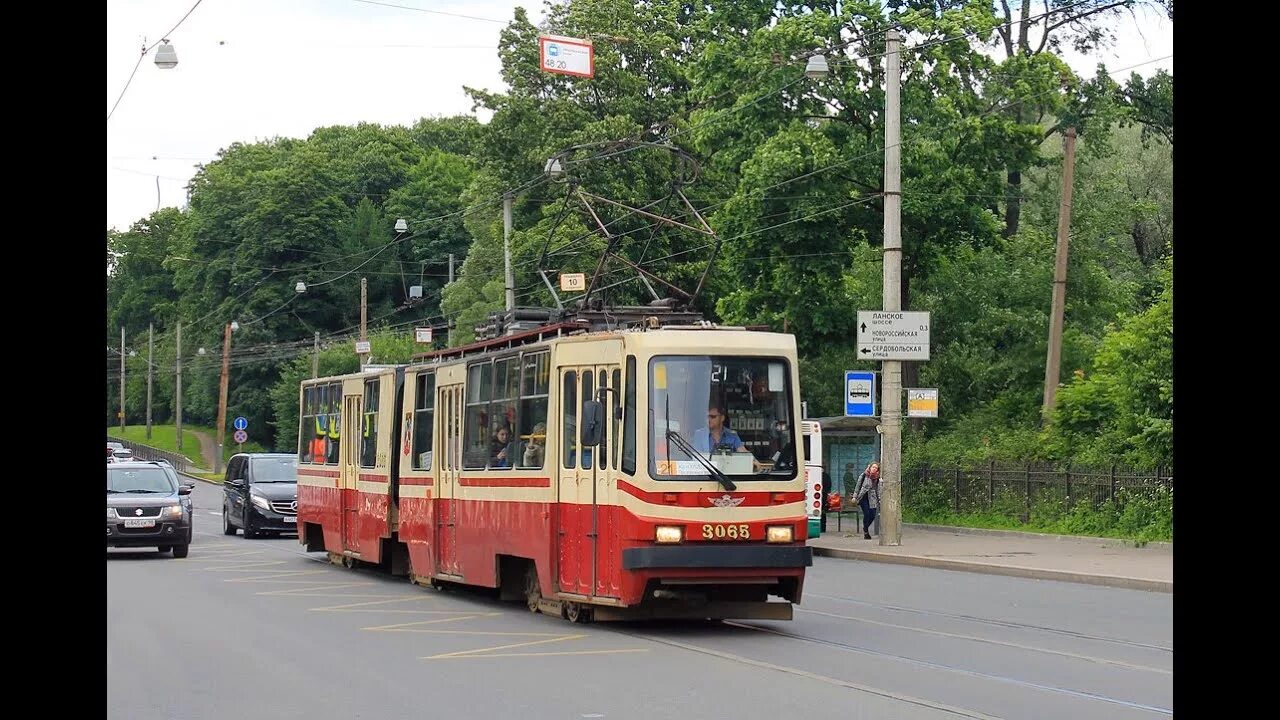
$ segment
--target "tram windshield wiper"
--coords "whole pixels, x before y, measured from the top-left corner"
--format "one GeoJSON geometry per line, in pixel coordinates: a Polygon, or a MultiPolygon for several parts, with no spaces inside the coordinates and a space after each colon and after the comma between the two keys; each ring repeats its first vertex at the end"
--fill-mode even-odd
{"type": "Polygon", "coordinates": [[[714,478],[728,491],[736,491],[736,486],[725,473],[709,461],[700,453],[684,438],[675,431],[667,430],[666,436],[670,442],[674,442],[680,449],[703,465],[714,478]]]}

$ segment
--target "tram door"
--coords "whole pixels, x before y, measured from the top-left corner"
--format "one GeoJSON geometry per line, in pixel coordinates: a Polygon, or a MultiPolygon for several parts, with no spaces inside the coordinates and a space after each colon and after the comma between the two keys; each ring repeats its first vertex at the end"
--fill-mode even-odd
{"type": "Polygon", "coordinates": [[[456,489],[462,464],[462,450],[463,384],[438,385],[436,402],[437,412],[436,426],[438,434],[436,447],[442,450],[435,505],[436,533],[435,537],[436,563],[437,573],[449,575],[459,575],[456,530],[457,520],[456,489]]]}
{"type": "Polygon", "coordinates": [[[620,577],[609,569],[617,565],[617,543],[615,526],[617,453],[613,451],[615,428],[612,418],[612,409],[620,400],[614,390],[621,375],[618,365],[582,365],[561,367],[559,381],[560,445],[557,469],[558,499],[557,562],[559,591],[587,596],[618,597],[620,577]],[[583,402],[589,399],[599,399],[606,409],[606,421],[602,429],[600,446],[581,447],[580,436],[583,402]]]}
{"type": "Polygon", "coordinates": [[[340,480],[342,499],[342,537],[344,550],[360,552],[359,533],[360,524],[359,513],[359,492],[358,488],[360,444],[360,423],[362,416],[363,385],[357,393],[344,396],[342,402],[340,461],[340,480]]]}

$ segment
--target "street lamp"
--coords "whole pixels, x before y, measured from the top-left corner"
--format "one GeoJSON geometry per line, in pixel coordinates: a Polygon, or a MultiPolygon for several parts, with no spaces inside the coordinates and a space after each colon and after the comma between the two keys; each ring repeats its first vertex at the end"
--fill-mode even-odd
{"type": "Polygon", "coordinates": [[[397,233],[403,233],[407,231],[408,227],[406,220],[403,218],[398,218],[394,228],[397,233]]]}
{"type": "Polygon", "coordinates": [[[544,172],[553,179],[558,179],[564,175],[564,171],[558,158],[553,157],[548,159],[544,167],[544,172]]]}
{"type": "Polygon", "coordinates": [[[179,63],[173,47],[166,38],[162,42],[157,51],[155,58],[155,64],[162,69],[172,69],[179,63]]]}
{"type": "Polygon", "coordinates": [[[805,70],[805,75],[811,79],[818,79],[826,76],[829,72],[829,66],[825,56],[820,53],[809,58],[805,70]]]}

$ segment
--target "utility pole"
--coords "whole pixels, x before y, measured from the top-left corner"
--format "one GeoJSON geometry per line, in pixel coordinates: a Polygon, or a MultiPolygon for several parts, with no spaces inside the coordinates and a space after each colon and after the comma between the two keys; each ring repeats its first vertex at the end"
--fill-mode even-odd
{"type": "MultiPolygon", "coordinates": [[[[448,272],[448,283],[450,284],[454,282],[454,271],[455,255],[451,252],[449,255],[448,272]]],[[[451,339],[452,325],[448,318],[445,318],[446,328],[446,346],[451,347],[452,345],[451,339]]]]}
{"type": "Polygon", "coordinates": [[[153,353],[154,345],[153,322],[149,324],[148,359],[147,390],[146,427],[146,437],[149,441],[152,436],[152,393],[153,371],[153,353]]]}
{"type": "Polygon", "coordinates": [[[220,398],[217,423],[217,451],[215,456],[214,473],[220,473],[222,469],[222,458],[225,435],[229,374],[229,358],[232,328],[230,322],[225,326],[220,389],[220,398]]]}
{"type": "MultiPolygon", "coordinates": [[[[366,330],[366,325],[367,317],[366,313],[367,297],[367,279],[362,276],[361,281],[360,329],[360,341],[363,343],[367,341],[366,330]]],[[[360,353],[360,366],[362,370],[367,362],[368,353],[360,353]]]]}
{"type": "Polygon", "coordinates": [[[126,356],[125,347],[125,329],[123,325],[121,327],[121,342],[120,349],[121,359],[120,382],[120,407],[119,412],[120,430],[123,438],[126,426],[125,413],[125,381],[126,365],[125,360],[126,356]]]}
{"type": "Polygon", "coordinates": [[[182,370],[181,361],[182,356],[181,345],[181,324],[178,320],[176,327],[176,377],[175,404],[177,447],[180,452],[183,448],[182,425],[182,391],[181,374],[182,370]]]}
{"type": "Polygon", "coordinates": [[[1067,128],[1064,140],[1065,147],[1061,199],[1057,236],[1055,271],[1052,289],[1052,308],[1050,320],[1050,331],[1045,378],[1042,417],[1048,420],[1055,404],[1056,390],[1060,377],[1060,361],[1064,319],[1065,295],[1072,201],[1074,161],[1076,132],[1075,128],[1067,128]]]}
{"type": "Polygon", "coordinates": [[[505,279],[506,297],[506,309],[509,313],[515,309],[515,296],[513,274],[511,259],[510,237],[513,223],[512,216],[514,195],[509,192],[503,195],[504,245],[505,279]]]}
{"type": "MultiPolygon", "coordinates": [[[[887,312],[901,311],[901,270],[902,252],[901,229],[900,94],[901,77],[900,36],[895,29],[886,32],[885,115],[886,129],[884,182],[883,309],[887,312]]],[[[882,365],[882,434],[879,544],[897,547],[901,543],[901,460],[902,360],[885,360],[882,365]]]]}
{"type": "Polygon", "coordinates": [[[320,334],[319,331],[314,331],[314,346],[312,364],[312,379],[318,378],[319,343],[319,338],[320,334]]]}

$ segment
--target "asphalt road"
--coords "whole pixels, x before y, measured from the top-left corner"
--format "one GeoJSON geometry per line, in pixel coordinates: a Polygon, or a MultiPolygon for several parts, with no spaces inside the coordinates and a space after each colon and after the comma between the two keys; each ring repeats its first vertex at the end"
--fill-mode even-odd
{"type": "Polygon", "coordinates": [[[792,718],[1016,718],[1059,719],[1160,718],[1172,715],[1172,597],[1168,594],[816,557],[806,581],[805,597],[792,622],[663,623],[575,625],[478,592],[432,590],[370,571],[332,567],[320,553],[304,554],[294,536],[252,540],[220,534],[221,488],[200,483],[195,491],[196,533],[189,558],[179,560],[153,551],[108,550],[108,717],[132,720],[207,718],[391,718],[431,716],[462,718],[792,718]]]}

